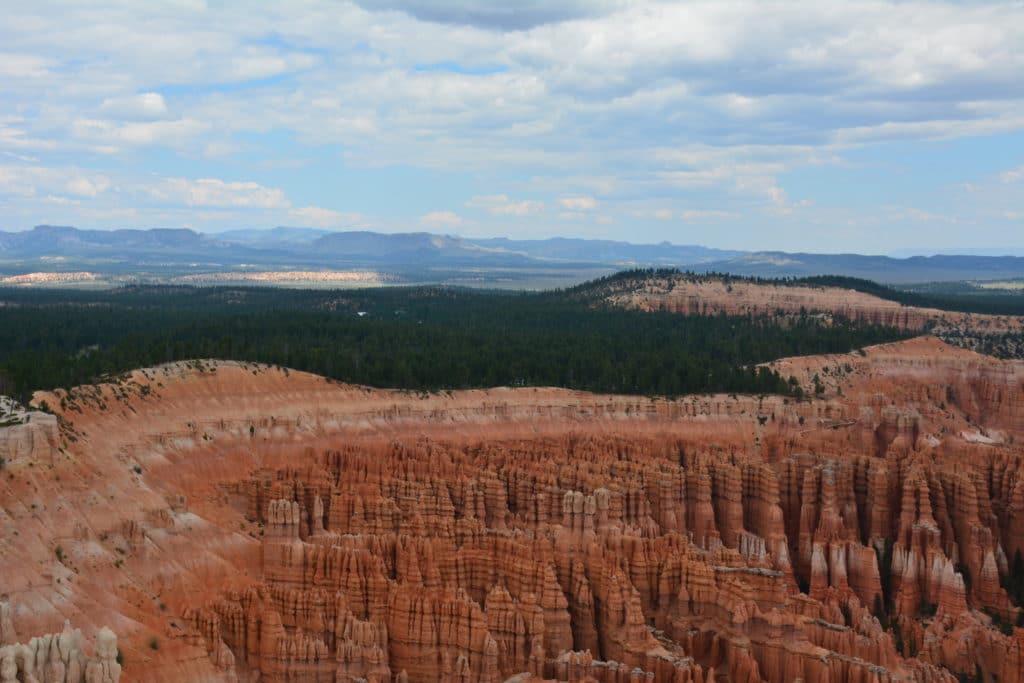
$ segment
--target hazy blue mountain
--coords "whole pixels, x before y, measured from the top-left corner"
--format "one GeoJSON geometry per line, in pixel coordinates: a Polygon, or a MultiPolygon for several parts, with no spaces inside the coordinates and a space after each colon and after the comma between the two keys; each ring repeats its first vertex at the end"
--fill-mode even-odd
{"type": "Polygon", "coordinates": [[[6,242],[10,250],[24,254],[47,253],[66,253],[73,254],[88,250],[131,250],[143,248],[168,248],[172,249],[197,248],[209,239],[199,233],[186,229],[159,229],[139,230],[135,229],[103,230],[84,230],[72,227],[41,225],[22,233],[7,233],[6,242]]]}
{"type": "Polygon", "coordinates": [[[629,267],[665,267],[771,277],[830,274],[860,277],[888,283],[899,283],[1024,277],[1024,258],[1012,256],[946,255],[904,258],[850,254],[818,254],[721,250],[696,245],[634,244],[619,241],[566,238],[523,240],[504,238],[469,238],[421,232],[387,234],[368,231],[335,232],[310,228],[279,227],[267,230],[243,229],[208,235],[185,229],[152,229],[86,230],[63,226],[39,226],[24,232],[0,232],[0,271],[7,273],[77,269],[124,274],[143,273],[150,275],[241,269],[340,269],[367,268],[393,274],[408,282],[442,281],[515,286],[527,270],[566,281],[629,267]]]}
{"type": "MultiPolygon", "coordinates": [[[[472,240],[423,232],[387,234],[364,231],[331,233],[320,238],[312,246],[318,253],[348,260],[356,259],[371,263],[442,266],[512,267],[537,265],[542,259],[520,250],[500,249],[483,246],[472,240]]],[[[588,264],[593,261],[584,259],[588,264]]]]}
{"type": "Polygon", "coordinates": [[[920,256],[902,259],[854,254],[817,254],[774,252],[756,252],[725,260],[702,264],[699,269],[733,274],[766,277],[781,277],[835,274],[869,279],[885,283],[918,283],[940,281],[1011,278],[1024,276],[1024,258],[1012,256],[988,256],[954,255],[920,256]]]}
{"type": "Polygon", "coordinates": [[[552,259],[564,261],[633,264],[664,264],[668,265],[695,264],[731,258],[745,253],[740,251],[715,249],[696,245],[676,245],[666,242],[658,244],[635,244],[619,241],[556,237],[543,240],[515,240],[507,238],[467,239],[468,242],[484,247],[522,253],[537,258],[552,259]]]}
{"type": "Polygon", "coordinates": [[[888,255],[894,258],[907,258],[915,256],[954,255],[987,256],[1015,256],[1024,257],[1024,247],[963,247],[952,249],[906,248],[891,250],[888,255]]]}
{"type": "Polygon", "coordinates": [[[226,241],[244,244],[266,246],[266,245],[285,244],[294,245],[309,244],[332,232],[324,229],[280,226],[270,229],[242,229],[232,230],[211,234],[211,236],[226,241]]]}
{"type": "Polygon", "coordinates": [[[0,270],[7,273],[83,270],[124,274],[191,268],[204,264],[232,267],[242,264],[276,264],[282,259],[278,249],[252,247],[185,229],[151,229],[85,230],[63,226],[38,226],[25,232],[0,233],[0,270]]]}

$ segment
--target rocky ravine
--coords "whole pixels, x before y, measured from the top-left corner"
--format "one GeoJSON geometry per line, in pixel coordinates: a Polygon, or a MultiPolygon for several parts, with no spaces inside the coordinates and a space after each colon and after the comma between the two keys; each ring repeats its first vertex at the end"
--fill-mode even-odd
{"type": "Polygon", "coordinates": [[[676,274],[667,276],[618,281],[607,286],[603,300],[613,305],[652,311],[667,311],[691,315],[768,315],[783,319],[802,313],[820,316],[842,316],[851,320],[915,331],[928,331],[950,344],[1005,358],[1024,358],[1024,319],[1017,316],[1003,316],[953,312],[905,305],[853,290],[830,287],[790,286],[756,283],[739,280],[676,274]]]}
{"type": "Polygon", "coordinates": [[[501,389],[433,395],[370,390],[256,365],[205,362],[138,371],[116,383],[37,395],[58,417],[36,414],[0,443],[6,458],[0,477],[0,639],[0,681],[57,681],[503,681],[507,680],[789,682],[955,681],[952,671],[1008,683],[1024,680],[1024,628],[1001,633],[1019,612],[1002,586],[1024,541],[1024,363],[996,360],[922,338],[847,355],[779,361],[784,376],[825,383],[823,397],[802,402],[773,397],[696,396],[673,401],[592,395],[552,389],[501,389]]]}

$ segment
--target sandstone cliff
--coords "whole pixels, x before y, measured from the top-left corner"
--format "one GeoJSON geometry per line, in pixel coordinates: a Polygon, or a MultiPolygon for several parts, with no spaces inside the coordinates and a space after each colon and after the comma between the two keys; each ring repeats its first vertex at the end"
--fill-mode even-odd
{"type": "Polygon", "coordinates": [[[65,668],[96,665],[112,680],[109,629],[117,635],[126,681],[704,681],[951,681],[956,672],[1022,682],[1024,630],[1003,634],[1019,613],[1005,587],[1024,540],[1024,363],[999,361],[924,338],[847,355],[780,360],[774,366],[808,385],[824,378],[822,395],[802,402],[775,397],[693,396],[671,401],[543,389],[501,389],[432,395],[372,390],[252,364],[196,362],[138,371],[114,383],[37,395],[61,416],[45,452],[31,449],[1,470],[0,635],[5,646],[70,622],[97,641],[93,654],[62,658],[65,668]]]}

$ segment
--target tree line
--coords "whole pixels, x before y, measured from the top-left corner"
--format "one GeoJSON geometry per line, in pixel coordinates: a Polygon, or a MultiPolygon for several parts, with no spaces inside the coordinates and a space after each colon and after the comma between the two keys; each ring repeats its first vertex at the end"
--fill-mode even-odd
{"type": "Polygon", "coordinates": [[[566,293],[581,299],[596,300],[613,293],[624,287],[630,287],[648,280],[683,279],[690,282],[721,281],[727,285],[740,282],[766,286],[784,287],[789,286],[831,287],[853,290],[905,305],[943,310],[996,315],[1024,315],[1024,292],[1012,293],[1005,290],[987,290],[960,283],[933,283],[904,288],[896,288],[862,278],[834,275],[770,278],[734,275],[729,273],[684,271],[676,268],[642,268],[622,271],[567,289],[566,293]]]}
{"type": "Polygon", "coordinates": [[[316,373],[347,382],[419,390],[463,389],[496,386],[555,386],[599,392],[669,396],[709,392],[796,394],[796,385],[757,364],[785,356],[842,352],[907,336],[901,331],[838,320],[827,326],[810,315],[781,325],[761,316],[691,316],[590,306],[568,292],[516,293],[430,287],[329,291],[267,288],[138,286],[106,291],[0,290],[0,393],[26,399],[32,391],[92,382],[103,376],[177,360],[211,358],[263,362],[316,373]]]}

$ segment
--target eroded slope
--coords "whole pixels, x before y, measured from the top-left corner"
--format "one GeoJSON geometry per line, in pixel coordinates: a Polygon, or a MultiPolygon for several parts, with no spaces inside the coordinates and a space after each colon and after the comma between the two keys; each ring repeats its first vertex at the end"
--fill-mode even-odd
{"type": "Polygon", "coordinates": [[[952,671],[1022,681],[1024,629],[1003,636],[995,622],[1013,622],[1018,611],[1004,587],[1024,540],[1024,485],[1021,468],[1024,427],[1024,363],[996,361],[925,338],[855,354],[778,361],[779,370],[813,388],[817,374],[822,396],[801,402],[772,397],[699,396],[670,401],[594,395],[550,389],[508,389],[429,395],[364,389],[261,366],[227,363],[183,364],[136,372],[118,383],[36,396],[60,416],[2,471],[4,640],[58,630],[67,618],[90,638],[108,625],[120,638],[125,680],[190,681],[482,680],[716,681],[952,681],[952,671]]]}
{"type": "Polygon", "coordinates": [[[1003,357],[1024,358],[1024,321],[1020,317],[954,312],[905,305],[853,290],[829,287],[785,285],[679,274],[630,279],[625,278],[606,286],[604,300],[614,305],[651,311],[667,311],[690,315],[765,315],[783,319],[804,313],[824,317],[839,316],[864,323],[932,333],[951,344],[1003,357]]]}

